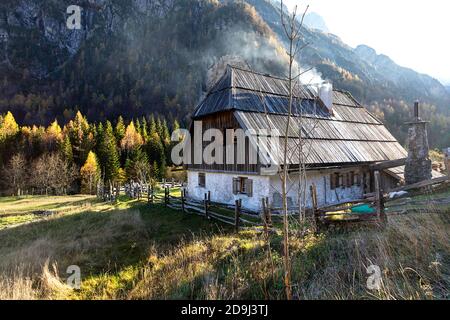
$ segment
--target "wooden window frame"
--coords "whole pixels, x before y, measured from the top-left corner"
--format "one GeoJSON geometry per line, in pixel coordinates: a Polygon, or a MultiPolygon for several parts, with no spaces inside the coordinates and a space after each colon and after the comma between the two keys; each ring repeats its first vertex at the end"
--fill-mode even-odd
{"type": "Polygon", "coordinates": [[[354,175],[354,184],[357,186],[361,186],[361,176],[359,172],[356,172],[354,175]]]}
{"type": "Polygon", "coordinates": [[[237,178],[233,178],[233,194],[238,195],[245,195],[249,197],[253,197],[253,180],[249,178],[245,177],[235,177],[237,178]]]}
{"type": "Polygon", "coordinates": [[[347,186],[348,188],[352,188],[354,185],[354,171],[350,171],[352,172],[347,173],[347,186]]]}

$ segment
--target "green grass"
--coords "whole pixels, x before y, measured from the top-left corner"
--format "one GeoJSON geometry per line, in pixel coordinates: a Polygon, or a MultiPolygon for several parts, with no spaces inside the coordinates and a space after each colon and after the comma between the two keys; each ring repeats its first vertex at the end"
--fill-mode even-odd
{"type": "MultiPolygon", "coordinates": [[[[90,197],[64,197],[0,198],[0,207],[6,214],[21,212],[16,216],[0,217],[9,227],[0,231],[0,298],[66,299],[284,299],[283,278],[282,241],[280,231],[271,235],[270,250],[263,234],[253,231],[243,231],[238,234],[231,228],[195,215],[183,214],[159,203],[152,205],[122,196],[116,204],[101,203],[90,197]],[[64,285],[68,265],[80,265],[83,280],[81,290],[71,290],[64,285]],[[25,224],[19,224],[37,209],[32,205],[49,210],[60,210],[59,214],[43,219],[32,220],[25,224]]],[[[420,299],[449,298],[450,277],[449,220],[440,215],[393,216],[384,230],[365,227],[349,230],[331,231],[318,235],[306,231],[300,236],[296,230],[290,236],[293,290],[296,297],[304,299],[420,299]],[[383,287],[379,292],[368,291],[365,286],[367,278],[366,266],[377,263],[384,272],[383,287]]]]}

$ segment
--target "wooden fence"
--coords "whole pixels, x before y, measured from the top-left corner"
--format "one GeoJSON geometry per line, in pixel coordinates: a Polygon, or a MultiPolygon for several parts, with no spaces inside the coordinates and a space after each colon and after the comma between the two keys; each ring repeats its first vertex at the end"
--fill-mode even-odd
{"type": "MultiPolygon", "coordinates": [[[[405,206],[424,206],[428,207],[437,205],[450,204],[450,199],[447,197],[423,200],[411,200],[409,197],[413,194],[414,196],[430,194],[430,190],[448,190],[450,186],[449,176],[423,181],[413,185],[396,188],[390,192],[396,192],[409,191],[402,196],[390,200],[389,194],[384,194],[380,187],[380,173],[375,171],[374,176],[375,192],[367,195],[362,199],[335,204],[327,206],[319,207],[317,205],[316,186],[311,186],[311,193],[313,208],[313,213],[317,225],[326,225],[331,223],[352,222],[365,222],[369,221],[379,223],[387,223],[387,216],[391,216],[410,213],[420,213],[425,210],[418,208],[405,208],[405,206]],[[350,212],[354,206],[364,205],[365,203],[376,211],[372,213],[364,213],[350,212]],[[332,219],[337,216],[346,217],[337,221],[332,219]],[[401,201],[404,197],[408,197],[408,199],[401,201]]],[[[440,210],[433,207],[433,212],[440,213],[448,212],[448,210],[440,210]]]]}
{"type": "MultiPolygon", "coordinates": [[[[139,190],[131,188],[125,188],[126,194],[138,199],[147,198],[148,203],[152,204],[156,202],[162,203],[168,207],[189,214],[194,214],[223,223],[234,226],[235,230],[263,227],[265,231],[273,230],[273,220],[281,221],[283,215],[273,214],[276,210],[270,206],[268,197],[261,199],[261,212],[256,214],[243,209],[241,200],[236,200],[234,205],[225,205],[211,202],[211,192],[205,193],[203,201],[191,199],[186,196],[186,192],[181,183],[162,181],[159,189],[164,191],[162,195],[150,185],[140,186],[139,190]],[[181,193],[180,197],[171,196],[171,188],[179,188],[181,193]]],[[[350,222],[366,222],[387,223],[386,215],[395,215],[416,212],[420,210],[412,209],[405,210],[404,205],[422,205],[427,206],[435,204],[449,204],[450,200],[446,197],[441,199],[414,201],[410,200],[399,202],[401,198],[391,199],[380,189],[380,174],[377,170],[374,175],[375,192],[367,195],[362,199],[350,201],[319,207],[318,204],[316,187],[313,183],[310,189],[312,208],[306,212],[315,222],[318,227],[335,223],[350,222]],[[373,213],[360,213],[352,212],[352,207],[365,204],[374,209],[373,213]],[[341,219],[334,219],[340,215],[341,219]]],[[[414,195],[426,194],[428,189],[450,188],[449,177],[445,177],[421,182],[417,184],[395,189],[394,192],[415,190],[414,195]]]]}
{"type": "Polygon", "coordinates": [[[266,218],[271,214],[262,215],[252,214],[243,209],[241,200],[236,200],[234,206],[232,207],[212,202],[210,192],[205,193],[203,201],[194,200],[186,197],[186,193],[184,189],[181,189],[181,197],[171,196],[169,187],[165,187],[164,192],[164,197],[155,197],[160,200],[168,207],[177,210],[181,210],[183,213],[194,214],[204,217],[210,220],[214,220],[233,226],[237,232],[241,229],[245,229],[261,227],[268,228],[271,224],[271,218],[266,218]]]}

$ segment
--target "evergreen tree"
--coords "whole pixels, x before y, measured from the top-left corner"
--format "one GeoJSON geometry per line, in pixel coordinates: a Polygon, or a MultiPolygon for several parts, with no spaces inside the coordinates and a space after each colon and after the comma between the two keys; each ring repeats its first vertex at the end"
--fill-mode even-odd
{"type": "Polygon", "coordinates": [[[117,144],[113,128],[111,122],[107,121],[102,138],[99,143],[99,148],[100,160],[105,181],[109,181],[113,182],[117,179],[119,171],[120,166],[119,155],[117,148],[117,144]]]}
{"type": "Polygon", "coordinates": [[[119,116],[115,129],[115,133],[116,141],[121,141],[125,135],[126,128],[124,122],[123,117],[121,116],[119,116]]]}
{"type": "Polygon", "coordinates": [[[71,163],[73,162],[73,155],[72,146],[68,135],[65,135],[63,140],[60,146],[60,150],[66,162],[71,163]]]}
{"type": "Polygon", "coordinates": [[[91,151],[95,144],[93,131],[87,120],[81,113],[82,112],[77,112],[75,119],[71,120],[66,127],[67,133],[68,133],[73,150],[73,157],[74,161],[77,165],[81,167],[85,162],[90,151],[91,151]]]}
{"type": "Polygon", "coordinates": [[[126,162],[125,168],[126,176],[128,180],[133,180],[138,181],[142,183],[148,183],[150,176],[150,167],[147,155],[140,148],[136,148],[138,149],[133,150],[126,162]]]}

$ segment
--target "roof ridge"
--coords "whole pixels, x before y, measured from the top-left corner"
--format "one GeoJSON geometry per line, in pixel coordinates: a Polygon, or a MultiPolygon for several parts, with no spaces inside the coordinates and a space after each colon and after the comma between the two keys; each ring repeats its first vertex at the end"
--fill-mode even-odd
{"type": "Polygon", "coordinates": [[[272,75],[268,73],[263,73],[248,69],[245,69],[241,67],[235,65],[229,64],[226,65],[232,69],[236,69],[241,71],[250,73],[270,78],[280,80],[287,81],[290,79],[278,76],[272,75]]]}

